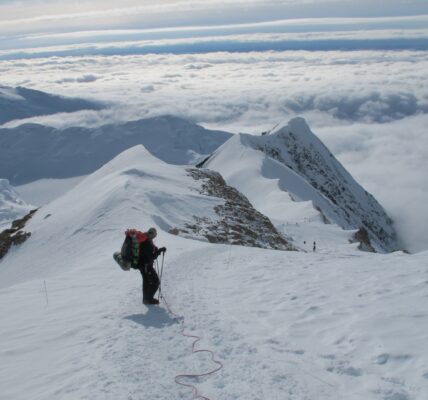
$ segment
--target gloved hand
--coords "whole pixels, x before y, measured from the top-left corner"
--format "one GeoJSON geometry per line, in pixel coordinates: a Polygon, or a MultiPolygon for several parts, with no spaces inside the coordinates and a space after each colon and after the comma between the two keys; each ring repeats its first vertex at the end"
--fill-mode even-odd
{"type": "Polygon", "coordinates": [[[161,253],[165,253],[167,249],[165,248],[167,247],[162,247],[158,249],[159,255],[161,253]]]}

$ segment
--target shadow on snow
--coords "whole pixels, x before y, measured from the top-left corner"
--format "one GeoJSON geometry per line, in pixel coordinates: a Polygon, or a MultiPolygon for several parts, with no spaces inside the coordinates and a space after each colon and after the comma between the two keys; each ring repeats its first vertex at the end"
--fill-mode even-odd
{"type": "Polygon", "coordinates": [[[164,308],[154,306],[150,306],[145,314],[135,314],[126,316],[123,318],[147,327],[161,328],[175,324],[177,321],[170,316],[164,308]]]}

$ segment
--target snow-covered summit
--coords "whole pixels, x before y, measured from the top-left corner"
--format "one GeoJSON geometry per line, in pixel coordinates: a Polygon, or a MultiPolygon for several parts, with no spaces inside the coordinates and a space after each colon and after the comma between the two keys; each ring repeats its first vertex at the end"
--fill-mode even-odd
{"type": "Polygon", "coordinates": [[[0,179],[0,229],[6,224],[20,217],[29,212],[32,207],[24,202],[19,195],[9,183],[8,179],[0,179]]]}
{"type": "Polygon", "coordinates": [[[236,135],[217,150],[204,166],[219,171],[225,178],[227,182],[242,191],[258,209],[270,217],[286,223],[310,222],[316,219],[329,223],[334,223],[347,230],[364,228],[378,251],[393,251],[398,249],[397,237],[391,220],[376,199],[361,187],[310,129],[305,120],[299,117],[291,120],[287,125],[268,135],[256,136],[245,134],[236,135]],[[292,205],[290,200],[298,203],[292,205]]]}
{"type": "Polygon", "coordinates": [[[125,123],[105,125],[97,128],[74,127],[65,129],[58,129],[36,124],[27,124],[9,129],[0,129],[0,176],[7,178],[14,184],[21,184],[44,178],[66,178],[90,174],[119,154],[127,149],[140,144],[144,145],[153,155],[171,164],[187,164],[195,162],[204,156],[211,153],[232,136],[228,132],[208,130],[199,125],[181,118],[170,116],[160,116],[125,123]]]}
{"type": "Polygon", "coordinates": [[[179,166],[166,163],[156,158],[141,145],[125,151],[93,173],[64,195],[38,210],[26,227],[26,231],[32,233],[31,239],[10,257],[6,256],[2,262],[3,280],[0,286],[56,271],[60,268],[65,268],[83,264],[99,250],[95,244],[105,241],[112,246],[120,246],[124,229],[132,227],[143,230],[155,225],[165,235],[169,234],[212,243],[226,243],[285,250],[292,249],[284,235],[280,234],[265,216],[256,211],[244,196],[226,185],[218,173],[185,166],[179,166]],[[44,260],[49,258],[49,263],[32,267],[31,259],[44,260]],[[63,262],[73,257],[79,251],[79,262],[63,262]],[[59,248],[61,252],[53,251],[59,248]],[[20,271],[21,266],[26,271],[20,271]]]}
{"type": "Polygon", "coordinates": [[[70,98],[51,94],[36,90],[20,87],[14,88],[0,85],[0,124],[17,119],[21,119],[36,116],[54,114],[60,112],[72,112],[82,110],[98,110],[104,106],[95,102],[77,98],[70,98]]]}

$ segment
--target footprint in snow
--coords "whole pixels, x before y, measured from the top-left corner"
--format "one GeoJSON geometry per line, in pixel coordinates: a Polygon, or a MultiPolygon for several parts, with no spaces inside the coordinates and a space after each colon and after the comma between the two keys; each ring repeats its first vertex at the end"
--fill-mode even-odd
{"type": "Polygon", "coordinates": [[[320,307],[314,306],[312,306],[310,307],[304,311],[303,316],[311,315],[316,313],[320,311],[320,307]]]}
{"type": "Polygon", "coordinates": [[[384,396],[384,400],[409,400],[409,396],[406,393],[402,392],[392,392],[388,393],[384,396]]]}
{"type": "Polygon", "coordinates": [[[379,365],[383,365],[387,363],[389,359],[389,354],[382,354],[377,356],[375,362],[379,365]]]}
{"type": "Polygon", "coordinates": [[[336,373],[340,375],[346,375],[355,377],[359,377],[363,375],[363,370],[359,368],[357,368],[350,366],[344,367],[346,366],[340,366],[336,367],[328,367],[326,370],[329,372],[336,373]]]}

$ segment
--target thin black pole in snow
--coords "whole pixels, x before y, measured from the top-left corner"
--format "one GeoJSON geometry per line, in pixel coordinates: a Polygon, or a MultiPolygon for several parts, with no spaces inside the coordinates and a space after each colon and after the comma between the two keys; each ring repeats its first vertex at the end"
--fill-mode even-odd
{"type": "Polygon", "coordinates": [[[163,272],[164,262],[165,252],[163,252],[162,257],[162,261],[160,275],[160,283],[162,280],[162,276],[163,272]]]}
{"type": "Polygon", "coordinates": [[[158,300],[159,300],[163,297],[162,294],[162,286],[161,288],[162,282],[162,276],[163,272],[164,260],[165,253],[163,251],[162,256],[162,261],[160,271],[157,263],[158,269],[157,273],[158,271],[159,283],[158,296],[158,300]]]}
{"type": "Polygon", "coordinates": [[[46,298],[46,302],[48,306],[49,305],[48,296],[46,281],[44,279],[44,286],[46,298]]]}

